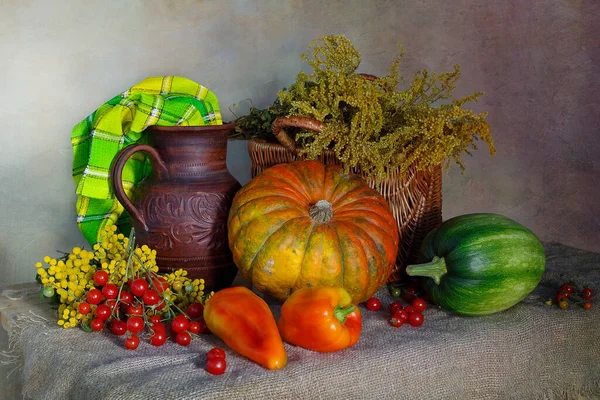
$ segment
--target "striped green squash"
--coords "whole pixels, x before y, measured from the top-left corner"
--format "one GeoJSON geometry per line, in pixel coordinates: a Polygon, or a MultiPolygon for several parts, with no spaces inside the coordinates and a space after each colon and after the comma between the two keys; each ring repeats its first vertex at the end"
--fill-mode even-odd
{"type": "Polygon", "coordinates": [[[485,213],[458,216],[446,221],[427,235],[423,242],[420,252],[422,264],[407,266],[406,273],[411,276],[428,277],[424,281],[424,288],[435,303],[448,310],[458,314],[472,316],[493,314],[510,308],[527,297],[540,281],[545,268],[545,252],[539,239],[526,227],[502,215],[485,213]]]}

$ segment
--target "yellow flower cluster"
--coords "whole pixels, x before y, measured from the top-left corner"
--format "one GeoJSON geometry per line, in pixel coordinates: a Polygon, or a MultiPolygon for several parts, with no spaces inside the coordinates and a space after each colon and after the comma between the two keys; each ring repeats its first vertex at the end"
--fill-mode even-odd
{"type": "Polygon", "coordinates": [[[181,309],[185,309],[193,302],[202,302],[207,300],[212,295],[212,291],[204,300],[204,293],[205,283],[203,279],[196,279],[192,280],[187,277],[187,271],[180,269],[164,275],[169,285],[169,288],[165,290],[165,297],[171,302],[181,309]]]}
{"type": "Polygon", "coordinates": [[[162,278],[167,281],[169,287],[164,290],[163,296],[167,307],[147,308],[147,315],[173,313],[183,310],[193,302],[204,303],[204,279],[187,279],[187,271],[180,269],[165,275],[158,274],[158,267],[156,263],[156,251],[145,245],[140,247],[134,246],[134,240],[116,232],[116,225],[105,227],[101,234],[101,240],[93,246],[93,252],[76,247],[63,257],[59,258],[44,257],[43,262],[36,262],[37,276],[44,289],[42,294],[59,300],[57,324],[66,328],[89,324],[94,317],[95,305],[91,305],[91,311],[84,314],[79,312],[80,303],[87,302],[87,295],[90,290],[95,288],[94,275],[97,271],[104,270],[108,275],[108,282],[116,285],[120,291],[127,290],[126,284],[130,279],[139,277],[147,279],[151,287],[156,284],[154,279],[162,278]]]}

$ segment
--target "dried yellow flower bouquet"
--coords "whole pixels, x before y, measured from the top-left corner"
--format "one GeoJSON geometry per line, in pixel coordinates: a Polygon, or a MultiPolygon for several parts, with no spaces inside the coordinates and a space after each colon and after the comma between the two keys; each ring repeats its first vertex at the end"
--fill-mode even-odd
{"type": "Polygon", "coordinates": [[[487,113],[478,114],[463,108],[466,103],[477,100],[483,94],[479,92],[457,99],[451,97],[461,70],[457,64],[452,72],[434,74],[425,69],[417,72],[408,86],[399,69],[403,55],[402,49],[390,67],[387,75],[379,78],[363,75],[357,72],[361,59],[360,54],[348,39],[338,34],[317,38],[308,46],[313,55],[302,54],[302,60],[312,67],[311,73],[300,72],[292,85],[279,91],[277,101],[265,110],[252,109],[250,114],[237,120],[238,130],[255,137],[270,139],[270,121],[276,117],[296,115],[313,118],[324,123],[323,132],[305,131],[294,132],[295,141],[301,146],[300,153],[309,158],[317,158],[324,149],[332,149],[346,168],[357,167],[367,176],[382,179],[389,168],[399,168],[401,173],[414,164],[417,169],[425,170],[453,160],[464,169],[460,157],[462,153],[471,154],[468,148],[477,149],[475,141],[481,139],[488,145],[490,154],[496,154],[489,125],[485,120],[487,113]]]}

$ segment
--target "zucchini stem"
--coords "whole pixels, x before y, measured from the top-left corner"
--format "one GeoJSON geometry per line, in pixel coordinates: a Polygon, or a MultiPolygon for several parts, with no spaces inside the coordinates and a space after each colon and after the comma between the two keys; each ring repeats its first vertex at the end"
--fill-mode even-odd
{"type": "Polygon", "coordinates": [[[406,266],[406,273],[410,276],[422,276],[432,278],[436,284],[440,284],[441,277],[443,277],[447,272],[445,260],[443,257],[434,256],[434,257],[430,262],[421,264],[412,265],[406,266]]]}

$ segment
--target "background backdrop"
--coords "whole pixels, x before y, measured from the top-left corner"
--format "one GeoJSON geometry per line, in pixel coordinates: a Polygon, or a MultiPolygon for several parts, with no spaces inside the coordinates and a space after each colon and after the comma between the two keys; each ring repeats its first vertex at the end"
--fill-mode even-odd
{"type": "MultiPolygon", "coordinates": [[[[396,41],[406,48],[402,73],[409,78],[421,67],[440,73],[459,63],[463,74],[456,91],[457,96],[481,90],[485,92],[481,102],[472,106],[477,112],[488,111],[498,154],[492,158],[483,146],[472,158],[465,156],[465,174],[456,165],[444,172],[444,218],[471,212],[497,212],[510,217],[531,228],[544,241],[556,241],[585,249],[600,251],[600,103],[600,4],[597,0],[445,1],[379,0],[375,1],[269,0],[170,1],[144,0],[85,2],[74,0],[3,0],[0,4],[0,107],[3,127],[0,136],[0,285],[31,281],[35,274],[34,263],[47,254],[86,244],[75,223],[75,196],[71,172],[72,152],[69,137],[73,126],[110,98],[151,75],[183,75],[206,86],[218,96],[225,119],[233,119],[227,107],[248,98],[261,108],[273,102],[279,89],[293,82],[302,65],[299,55],[314,38],[327,34],[345,34],[363,55],[362,72],[382,75],[397,53],[396,41]]],[[[231,171],[242,184],[250,178],[246,142],[230,142],[228,162],[231,171]]]]}

